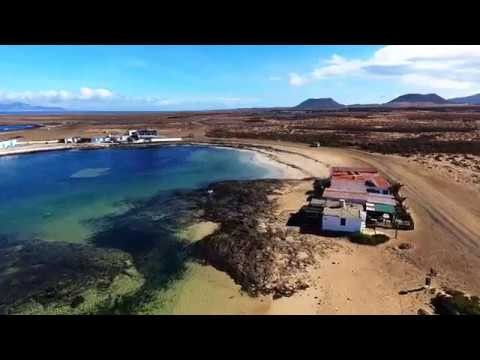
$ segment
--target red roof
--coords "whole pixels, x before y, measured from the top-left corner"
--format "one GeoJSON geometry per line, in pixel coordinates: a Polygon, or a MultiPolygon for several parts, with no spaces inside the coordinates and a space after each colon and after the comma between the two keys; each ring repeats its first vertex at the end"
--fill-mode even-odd
{"type": "Polygon", "coordinates": [[[391,186],[389,182],[382,176],[378,174],[377,170],[373,168],[349,167],[332,167],[331,172],[331,176],[332,180],[338,179],[339,180],[345,180],[358,181],[362,182],[369,181],[373,183],[375,187],[382,189],[387,189],[391,186]]]}

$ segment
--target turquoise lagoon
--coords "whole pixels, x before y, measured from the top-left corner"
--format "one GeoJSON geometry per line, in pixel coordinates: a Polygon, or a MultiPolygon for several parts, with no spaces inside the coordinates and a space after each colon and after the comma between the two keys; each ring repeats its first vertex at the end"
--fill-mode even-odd
{"type": "MultiPolygon", "coordinates": [[[[214,181],[268,178],[283,176],[280,169],[255,162],[253,152],[202,146],[171,146],[127,149],[121,148],[113,149],[46,152],[26,155],[0,157],[0,236],[22,239],[37,239],[48,242],[61,242],[116,249],[132,254],[136,268],[132,271],[137,275],[128,279],[128,305],[119,312],[151,314],[200,313],[254,313],[264,311],[266,304],[243,294],[228,276],[210,267],[190,262],[180,264],[174,259],[177,247],[171,245],[177,235],[167,223],[162,223],[162,210],[158,208],[155,223],[147,222],[140,215],[152,211],[144,206],[152,198],[169,200],[176,192],[201,188],[214,181]],[[167,250],[159,252],[164,238],[167,250]]],[[[47,312],[70,313],[70,308],[63,306],[53,310],[41,307],[31,312],[38,313],[47,312]]],[[[95,307],[85,305],[84,309],[95,314],[95,307]]],[[[73,313],[83,312],[80,305],[73,313]]]]}

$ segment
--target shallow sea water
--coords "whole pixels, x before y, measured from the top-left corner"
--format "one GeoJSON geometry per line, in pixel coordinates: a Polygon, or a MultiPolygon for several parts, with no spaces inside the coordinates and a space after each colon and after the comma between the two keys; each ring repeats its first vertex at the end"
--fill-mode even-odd
{"type": "Polygon", "coordinates": [[[253,299],[242,293],[239,287],[225,274],[211,267],[190,262],[180,263],[174,259],[177,233],[163,219],[162,209],[148,207],[149,200],[154,197],[167,200],[177,191],[201,188],[212,182],[224,180],[265,178],[282,176],[280,169],[266,167],[252,161],[252,153],[232,150],[198,146],[176,146],[128,149],[107,149],[87,151],[63,151],[14,156],[0,157],[0,236],[56,242],[65,242],[115,248],[131,254],[141,276],[132,278],[147,284],[146,299],[129,311],[142,314],[189,314],[262,313],[268,306],[267,299],[253,299]]]}

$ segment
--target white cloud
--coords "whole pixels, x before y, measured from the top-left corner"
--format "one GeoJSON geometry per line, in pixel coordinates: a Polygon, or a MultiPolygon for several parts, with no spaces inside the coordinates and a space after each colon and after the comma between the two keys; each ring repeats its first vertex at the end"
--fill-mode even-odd
{"type": "Polygon", "coordinates": [[[309,80],[307,77],[299,75],[300,74],[294,73],[290,73],[288,74],[289,78],[289,84],[293,86],[301,86],[306,84],[309,80]]]}
{"type": "Polygon", "coordinates": [[[387,46],[378,50],[374,55],[373,60],[375,63],[385,65],[403,63],[409,63],[413,61],[437,61],[460,60],[466,60],[480,57],[480,46],[473,45],[395,45],[391,46],[387,46]]]}
{"type": "Polygon", "coordinates": [[[84,87],[80,89],[80,94],[78,98],[83,100],[98,99],[104,99],[111,98],[113,95],[111,91],[107,89],[100,88],[98,89],[94,89],[86,87],[84,87]]]}
{"type": "Polygon", "coordinates": [[[95,89],[93,88],[83,87],[77,93],[64,90],[54,90],[32,91],[14,92],[0,91],[0,101],[21,101],[41,104],[56,103],[90,100],[102,100],[111,99],[114,95],[110,90],[101,88],[95,89]]]}
{"type": "Polygon", "coordinates": [[[417,88],[422,89],[428,89],[453,90],[466,90],[475,88],[475,83],[467,81],[454,80],[443,78],[438,78],[426,75],[416,74],[408,74],[401,77],[402,81],[407,84],[413,85],[417,88]]]}
{"type": "Polygon", "coordinates": [[[322,65],[312,70],[309,76],[301,77],[294,73],[290,75],[290,84],[296,86],[302,85],[310,81],[340,76],[351,75],[375,78],[384,78],[410,85],[415,89],[432,90],[447,90],[454,94],[467,94],[467,91],[480,90],[480,46],[474,45],[393,45],[383,47],[375,52],[371,57],[366,59],[346,58],[335,54],[322,65]]]}
{"type": "Polygon", "coordinates": [[[83,87],[75,92],[63,90],[25,91],[21,92],[0,91],[0,102],[25,102],[34,105],[55,105],[73,109],[76,108],[97,107],[122,108],[147,108],[151,109],[174,108],[219,108],[247,107],[258,103],[259,99],[230,96],[187,96],[180,98],[170,98],[158,96],[131,96],[115,93],[108,89],[102,88],[97,88],[83,87]]]}
{"type": "Polygon", "coordinates": [[[315,69],[312,73],[313,78],[318,79],[327,78],[325,77],[340,75],[355,71],[360,70],[364,64],[361,60],[348,60],[336,54],[334,54],[330,59],[326,61],[327,65],[320,68],[315,69]]]}

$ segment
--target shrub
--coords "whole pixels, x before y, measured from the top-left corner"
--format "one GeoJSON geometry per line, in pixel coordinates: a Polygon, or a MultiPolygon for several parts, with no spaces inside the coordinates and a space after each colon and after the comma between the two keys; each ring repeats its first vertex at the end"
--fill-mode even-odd
{"type": "Polygon", "coordinates": [[[446,291],[450,295],[440,294],[436,295],[431,301],[436,313],[442,315],[480,315],[480,301],[479,297],[475,296],[470,297],[466,295],[462,292],[454,290],[446,291]]]}
{"type": "Polygon", "coordinates": [[[389,236],[382,234],[376,234],[372,235],[364,234],[359,232],[354,234],[349,237],[349,239],[351,242],[360,244],[365,245],[369,245],[373,246],[384,243],[389,240],[389,236]]]}
{"type": "Polygon", "coordinates": [[[401,250],[407,250],[412,248],[412,245],[408,243],[402,243],[397,247],[401,250]]]}

